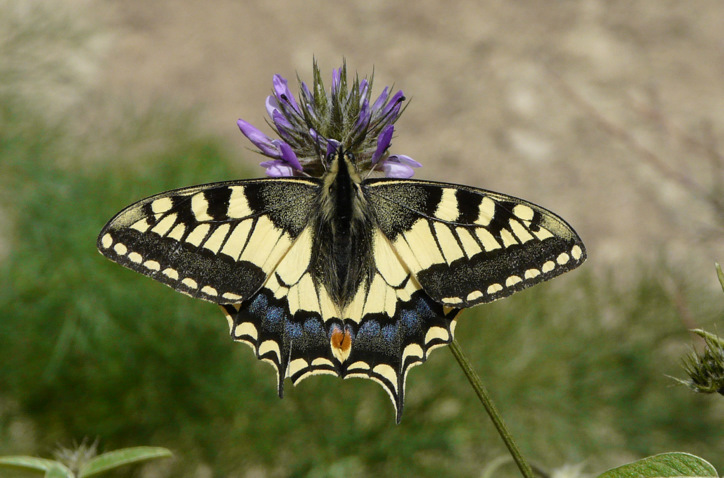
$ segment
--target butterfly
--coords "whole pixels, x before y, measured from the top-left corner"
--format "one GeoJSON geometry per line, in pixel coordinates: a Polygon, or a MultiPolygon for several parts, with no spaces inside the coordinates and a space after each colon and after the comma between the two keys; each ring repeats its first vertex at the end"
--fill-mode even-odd
{"type": "Polygon", "coordinates": [[[321,374],[368,378],[380,383],[393,401],[398,423],[402,415],[406,377],[410,367],[424,363],[432,349],[451,343],[457,318],[463,308],[494,301],[578,267],[587,258],[581,239],[565,221],[548,210],[521,199],[473,187],[422,180],[383,178],[362,178],[354,156],[340,148],[324,159],[326,171],[321,177],[282,177],[221,182],[169,191],[141,200],[118,213],[102,230],[97,241],[100,252],[113,261],[152,278],[190,296],[220,305],[228,321],[232,338],[250,345],[258,358],[275,367],[280,398],[286,377],[296,384],[310,375],[321,374]]]}

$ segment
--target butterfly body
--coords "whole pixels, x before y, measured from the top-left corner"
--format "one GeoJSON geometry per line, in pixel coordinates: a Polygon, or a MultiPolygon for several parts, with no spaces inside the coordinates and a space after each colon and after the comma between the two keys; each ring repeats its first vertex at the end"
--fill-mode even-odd
{"type": "Polygon", "coordinates": [[[404,400],[405,380],[410,367],[424,362],[432,349],[451,342],[457,315],[462,308],[493,301],[577,267],[585,260],[585,249],[579,237],[560,217],[538,206],[516,198],[471,187],[425,181],[393,179],[362,179],[353,157],[340,152],[327,159],[327,172],[320,178],[297,177],[224,182],[180,189],[147,198],[123,210],[100,231],[98,249],[110,259],[162,282],[185,294],[219,304],[227,317],[233,339],[250,344],[258,358],[275,366],[280,396],[286,376],[296,383],[311,375],[322,373],[374,379],[390,394],[400,419],[404,400]]]}
{"type": "Polygon", "coordinates": [[[315,256],[313,270],[313,277],[316,283],[324,283],[335,303],[344,307],[350,303],[361,283],[371,278],[370,269],[372,265],[370,258],[372,220],[361,185],[362,181],[351,158],[341,153],[334,156],[327,174],[323,177],[318,195],[321,207],[312,213],[311,223],[317,232],[314,236],[313,249],[315,256]]]}

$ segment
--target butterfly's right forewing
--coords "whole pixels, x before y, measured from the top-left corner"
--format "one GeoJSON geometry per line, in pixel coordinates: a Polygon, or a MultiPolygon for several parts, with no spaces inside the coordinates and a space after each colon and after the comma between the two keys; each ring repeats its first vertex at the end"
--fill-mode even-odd
{"type": "Polygon", "coordinates": [[[287,178],[224,182],[169,191],[140,201],[123,210],[104,227],[98,238],[98,248],[108,258],[128,268],[146,275],[186,294],[216,303],[239,303],[247,299],[259,289],[307,225],[320,185],[314,180],[287,178]]]}

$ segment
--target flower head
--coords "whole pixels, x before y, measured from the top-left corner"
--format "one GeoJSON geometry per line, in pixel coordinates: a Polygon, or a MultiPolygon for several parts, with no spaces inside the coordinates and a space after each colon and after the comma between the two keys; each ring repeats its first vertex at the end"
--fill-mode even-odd
{"type": "Polygon", "coordinates": [[[289,89],[287,80],[278,74],[273,76],[273,92],[266,100],[266,109],[270,119],[269,123],[280,139],[272,139],[244,120],[238,120],[239,129],[258,149],[260,153],[273,160],[260,163],[271,177],[302,175],[320,176],[325,170],[324,160],[341,146],[354,155],[359,171],[371,170],[384,171],[387,177],[408,178],[415,174],[412,168],[421,167],[420,163],[405,155],[388,155],[394,131],[394,124],[402,113],[405,96],[401,90],[390,96],[388,87],[384,88],[379,96],[371,101],[372,79],[355,77],[350,86],[347,77],[346,63],[333,71],[330,92],[325,90],[319,69],[315,61],[313,68],[313,82],[311,88],[301,80],[298,101],[289,89]]]}
{"type": "Polygon", "coordinates": [[[690,380],[678,380],[694,391],[701,393],[712,393],[717,392],[724,395],[724,339],[715,335],[699,329],[691,330],[705,340],[706,347],[703,353],[699,354],[692,352],[689,356],[684,359],[683,365],[686,372],[690,380]]]}
{"type": "MultiPolygon", "coordinates": [[[[683,360],[683,366],[689,378],[688,380],[675,379],[686,385],[695,392],[704,393],[718,393],[724,396],[724,338],[700,329],[693,329],[692,332],[704,339],[706,348],[702,354],[693,352],[683,360]]],[[[724,273],[720,265],[716,262],[715,266],[719,282],[724,291],[724,273]]]]}

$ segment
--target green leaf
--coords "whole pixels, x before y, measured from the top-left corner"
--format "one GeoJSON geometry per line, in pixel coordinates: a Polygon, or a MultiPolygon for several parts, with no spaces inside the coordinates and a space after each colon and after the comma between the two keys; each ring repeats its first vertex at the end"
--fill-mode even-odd
{"type": "Polygon", "coordinates": [[[56,461],[28,456],[7,456],[5,457],[0,457],[0,467],[24,469],[30,471],[46,472],[52,468],[53,466],[58,464],[56,461]]]}
{"type": "Polygon", "coordinates": [[[686,477],[693,478],[715,477],[719,476],[713,466],[699,457],[685,453],[673,452],[652,456],[608,471],[598,476],[598,478],[658,478],[673,477],[682,478],[686,477]]]}
{"type": "Polygon", "coordinates": [[[57,462],[53,462],[53,463],[45,473],[45,478],[75,478],[74,474],[65,466],[57,462]]]}
{"type": "Polygon", "coordinates": [[[169,449],[158,447],[133,447],[113,451],[99,455],[86,463],[81,469],[79,474],[79,478],[84,478],[91,477],[115,468],[126,465],[159,458],[167,458],[173,456],[169,449]]]}
{"type": "Polygon", "coordinates": [[[720,265],[721,264],[715,263],[715,265],[717,273],[718,278],[723,290],[724,290],[724,273],[720,265]]]}

